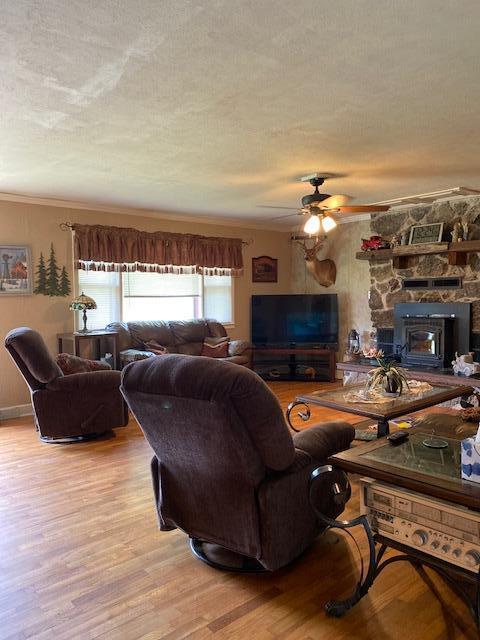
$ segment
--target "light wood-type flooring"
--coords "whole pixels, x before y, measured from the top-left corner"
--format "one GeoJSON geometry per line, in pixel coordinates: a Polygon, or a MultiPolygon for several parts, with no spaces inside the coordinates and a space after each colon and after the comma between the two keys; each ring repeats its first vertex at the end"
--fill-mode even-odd
{"type": "MultiPolygon", "coordinates": [[[[185,534],[179,531],[163,533],[157,529],[149,472],[150,450],[134,420],[110,439],[70,445],[50,445],[39,443],[31,418],[14,419],[0,424],[0,640],[75,640],[175,640],[183,638],[199,640],[280,640],[381,639],[430,640],[477,637],[465,606],[435,577],[440,601],[410,566],[403,562],[386,569],[364,600],[340,620],[326,617],[322,607],[328,599],[348,594],[357,579],[358,561],[351,540],[329,531],[300,560],[275,574],[253,576],[219,572],[192,558],[185,534]]],[[[319,388],[318,383],[275,383],[271,385],[284,406],[298,393],[319,388]]],[[[358,513],[358,497],[354,478],[354,494],[346,513],[347,518],[358,513]]],[[[314,419],[343,417],[329,410],[315,409],[314,419]]],[[[360,420],[354,416],[342,416],[351,422],[360,420]]]]}

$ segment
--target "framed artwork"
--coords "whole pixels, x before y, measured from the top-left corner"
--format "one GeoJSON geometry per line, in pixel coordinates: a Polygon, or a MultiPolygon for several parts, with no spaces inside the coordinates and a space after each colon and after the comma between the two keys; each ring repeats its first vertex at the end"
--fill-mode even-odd
{"type": "Polygon", "coordinates": [[[435,223],[411,226],[409,242],[410,245],[414,244],[435,243],[441,242],[442,238],[444,222],[435,223]]]}
{"type": "Polygon", "coordinates": [[[17,246],[5,245],[0,245],[0,296],[9,295],[28,295],[32,294],[32,272],[30,247],[22,245],[17,246]]]}
{"type": "Polygon", "coordinates": [[[252,282],[276,283],[278,280],[278,260],[267,256],[252,257],[252,282]]]}

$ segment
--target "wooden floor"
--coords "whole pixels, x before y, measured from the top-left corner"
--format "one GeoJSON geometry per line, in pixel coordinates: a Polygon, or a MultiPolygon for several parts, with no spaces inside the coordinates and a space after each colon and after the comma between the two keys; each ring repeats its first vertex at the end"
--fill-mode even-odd
{"type": "MultiPolygon", "coordinates": [[[[194,559],[189,551],[185,534],[177,531],[162,533],[157,529],[149,473],[150,450],[133,420],[112,439],[72,445],[48,445],[39,443],[30,418],[11,420],[0,425],[0,640],[84,640],[233,639],[259,640],[396,639],[429,640],[477,637],[465,606],[436,579],[442,604],[408,564],[389,567],[361,603],[341,619],[326,618],[322,605],[331,597],[346,595],[354,585],[358,568],[353,543],[330,532],[292,566],[269,576],[248,576],[217,572],[194,559]]],[[[297,393],[318,388],[318,384],[273,383],[272,387],[284,406],[297,393]]],[[[358,502],[355,491],[346,516],[357,514],[358,502]]],[[[314,417],[339,417],[335,412],[318,409],[314,417]]],[[[352,422],[359,418],[346,416],[352,422]]]]}

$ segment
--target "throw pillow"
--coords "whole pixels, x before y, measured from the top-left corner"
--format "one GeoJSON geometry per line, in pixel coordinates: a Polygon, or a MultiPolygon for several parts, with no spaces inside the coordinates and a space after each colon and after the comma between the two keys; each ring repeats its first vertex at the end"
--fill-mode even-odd
{"type": "Polygon", "coordinates": [[[76,356],[66,353],[62,353],[56,356],[56,361],[62,372],[67,375],[78,373],[105,370],[109,370],[112,368],[108,363],[95,360],[87,359],[76,356]]]}
{"type": "Polygon", "coordinates": [[[155,354],[156,355],[164,355],[169,353],[168,349],[154,340],[150,340],[144,343],[144,345],[145,349],[155,354]]]}
{"type": "Polygon", "coordinates": [[[204,343],[210,346],[216,346],[219,344],[227,343],[227,345],[230,341],[230,338],[227,336],[223,336],[219,337],[208,337],[204,338],[204,343]]]}
{"type": "Polygon", "coordinates": [[[228,356],[229,337],[223,337],[221,338],[205,338],[203,343],[202,350],[200,355],[208,357],[217,358],[224,358],[228,356]]]}

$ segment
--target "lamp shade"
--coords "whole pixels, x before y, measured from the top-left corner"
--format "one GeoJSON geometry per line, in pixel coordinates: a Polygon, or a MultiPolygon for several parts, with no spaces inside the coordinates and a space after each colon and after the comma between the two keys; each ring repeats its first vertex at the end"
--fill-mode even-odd
{"type": "Polygon", "coordinates": [[[308,235],[313,235],[317,233],[320,229],[320,220],[318,216],[319,215],[311,215],[309,219],[307,221],[304,227],[304,232],[310,234],[308,235]]]}
{"type": "Polygon", "coordinates": [[[322,224],[323,230],[327,233],[336,227],[337,225],[336,221],[330,216],[327,214],[325,214],[322,220],[322,224]]]}
{"type": "Polygon", "coordinates": [[[70,310],[79,311],[90,310],[97,309],[97,305],[94,299],[84,294],[82,290],[82,294],[78,296],[71,302],[69,306],[70,310]]]}

